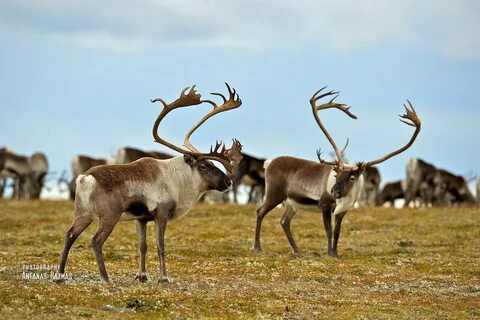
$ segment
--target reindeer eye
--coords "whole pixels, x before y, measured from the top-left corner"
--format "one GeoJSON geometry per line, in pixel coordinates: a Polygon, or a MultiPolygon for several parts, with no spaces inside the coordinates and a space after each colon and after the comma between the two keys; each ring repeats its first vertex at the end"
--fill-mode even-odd
{"type": "Polygon", "coordinates": [[[200,166],[201,171],[202,170],[205,170],[206,169],[206,165],[202,163],[200,166]]]}
{"type": "Polygon", "coordinates": [[[355,181],[356,176],[355,178],[355,176],[351,176],[350,179],[350,181],[355,181]]]}

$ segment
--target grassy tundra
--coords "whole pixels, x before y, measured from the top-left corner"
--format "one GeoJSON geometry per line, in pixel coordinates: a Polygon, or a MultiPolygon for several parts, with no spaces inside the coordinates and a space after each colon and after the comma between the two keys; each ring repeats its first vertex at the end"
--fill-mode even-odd
{"type": "Polygon", "coordinates": [[[145,285],[134,280],[138,265],[137,241],[134,222],[120,222],[104,246],[105,259],[113,284],[101,284],[90,242],[96,228],[92,225],[82,234],[73,247],[66,269],[74,278],[61,285],[48,280],[21,280],[23,265],[58,264],[65,231],[71,226],[72,202],[0,200],[0,318],[133,318],[278,318],[295,319],[328,318],[342,319],[361,318],[480,318],[480,208],[441,208],[418,210],[381,208],[352,210],[345,218],[339,248],[340,260],[327,257],[321,214],[300,212],[291,226],[302,254],[298,257],[291,256],[289,246],[279,222],[283,209],[277,209],[265,218],[262,237],[264,253],[259,256],[251,252],[255,223],[255,208],[251,206],[219,205],[199,205],[181,221],[170,223],[167,232],[167,261],[173,282],[168,284],[157,284],[158,266],[153,224],[148,225],[147,269],[151,279],[145,285]]]}

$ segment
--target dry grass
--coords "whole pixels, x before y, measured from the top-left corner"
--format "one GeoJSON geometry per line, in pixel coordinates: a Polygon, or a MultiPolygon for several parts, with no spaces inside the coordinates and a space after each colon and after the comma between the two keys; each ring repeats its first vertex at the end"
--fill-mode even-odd
{"type": "Polygon", "coordinates": [[[75,277],[61,285],[48,280],[21,280],[22,266],[26,264],[57,264],[64,234],[71,222],[72,204],[68,202],[21,202],[2,200],[0,206],[0,318],[215,318],[284,318],[291,319],[332,318],[336,319],[371,318],[480,318],[480,210],[476,208],[405,210],[382,208],[353,210],[345,217],[339,249],[341,259],[332,259],[326,256],[326,243],[320,214],[299,212],[291,227],[303,254],[293,258],[279,222],[282,210],[278,209],[265,218],[262,241],[264,253],[258,256],[250,251],[254,228],[254,208],[249,206],[220,205],[216,206],[200,205],[182,220],[170,224],[167,229],[167,266],[174,282],[167,284],[156,284],[158,265],[152,222],[148,228],[149,248],[147,265],[151,278],[145,285],[133,280],[137,267],[136,233],[133,221],[120,223],[105,245],[106,265],[113,284],[107,285],[100,282],[90,243],[96,226],[92,226],[76,241],[66,268],[75,277]]]}

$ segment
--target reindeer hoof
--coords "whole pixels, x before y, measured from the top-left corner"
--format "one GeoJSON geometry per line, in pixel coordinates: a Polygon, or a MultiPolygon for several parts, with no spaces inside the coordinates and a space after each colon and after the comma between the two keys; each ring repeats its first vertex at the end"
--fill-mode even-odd
{"type": "Polygon", "coordinates": [[[135,276],[135,280],[137,280],[142,283],[148,282],[146,281],[148,280],[147,273],[140,273],[135,276]]]}
{"type": "Polygon", "coordinates": [[[171,281],[171,279],[167,276],[160,276],[159,280],[158,278],[158,283],[170,283],[171,281]]]}
{"type": "Polygon", "coordinates": [[[260,247],[255,247],[255,246],[251,248],[251,250],[253,253],[260,254],[262,251],[260,247]]]}
{"type": "Polygon", "coordinates": [[[66,282],[66,279],[60,278],[58,279],[53,279],[53,282],[57,284],[62,284],[66,282]]]}
{"type": "Polygon", "coordinates": [[[329,254],[328,254],[331,258],[338,259],[339,257],[337,253],[329,252],[329,254]]]}

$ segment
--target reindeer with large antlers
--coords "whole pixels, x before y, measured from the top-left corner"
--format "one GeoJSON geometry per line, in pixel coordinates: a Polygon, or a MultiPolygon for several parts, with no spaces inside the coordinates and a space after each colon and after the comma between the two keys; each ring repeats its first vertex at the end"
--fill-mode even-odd
{"type": "Polygon", "coordinates": [[[376,160],[367,162],[360,162],[355,165],[351,165],[344,162],[341,152],[321,121],[317,111],[334,108],[340,110],[351,118],[356,119],[345,104],[333,102],[339,93],[332,91],[320,94],[325,87],[315,93],[310,100],[313,116],[322,131],[335,151],[336,160],[331,162],[322,159],[320,151],[316,152],[321,163],[285,156],[266,161],[266,195],[262,206],[257,209],[257,216],[253,251],[261,252],[260,237],[261,225],[265,216],[280,203],[284,203],[286,210],[280,222],[283,228],[292,250],[293,254],[298,254],[299,250],[295,242],[290,229],[290,223],[299,208],[311,211],[322,211],[328,245],[327,247],[329,256],[338,258],[337,247],[342,219],[358,199],[363,183],[363,178],[362,174],[366,168],[380,163],[408,149],[415,140],[420,130],[421,123],[412,105],[408,102],[409,107],[405,106],[406,114],[400,116],[401,121],[416,128],[410,140],[405,146],[376,160]],[[331,100],[323,104],[317,105],[317,101],[325,97],[335,95],[331,100]],[[334,229],[332,234],[332,213],[334,217],[334,229]]]}
{"type": "Polygon", "coordinates": [[[136,220],[140,254],[139,269],[136,279],[144,283],[147,279],[145,257],[147,248],[146,239],[146,225],[148,221],[155,221],[156,239],[160,264],[159,275],[159,282],[168,281],[165,263],[165,243],[164,239],[167,222],[184,216],[192,207],[206,190],[228,191],[232,184],[231,179],[209,160],[219,161],[229,173],[233,165],[241,160],[241,144],[234,138],[232,148],[227,149],[223,143],[217,142],[214,148],[208,153],[202,153],[192,146],[189,139],[193,132],[210,117],[222,112],[238,108],[242,103],[237,93],[226,84],[230,95],[228,99],[219,93],[212,93],[223,98],[223,104],[219,105],[209,100],[201,100],[201,96],[196,91],[194,86],[184,89],[178,99],[169,104],[159,98],[150,101],[162,103],[163,107],[153,126],[154,140],[184,155],[166,160],[159,160],[151,158],[143,158],[128,164],[120,165],[105,165],[94,167],[78,177],[74,210],[74,223],[65,235],[65,243],[60,262],[59,273],[64,273],[68,253],[75,240],[90,224],[95,217],[99,220],[98,229],[92,240],[92,244],[101,278],[105,282],[109,281],[104,262],[102,246],[120,220],[136,220]],[[158,133],[158,127],[167,114],[177,108],[201,104],[210,103],[214,108],[202,118],[185,136],[184,145],[186,149],[177,146],[161,138],[158,133]]]}

